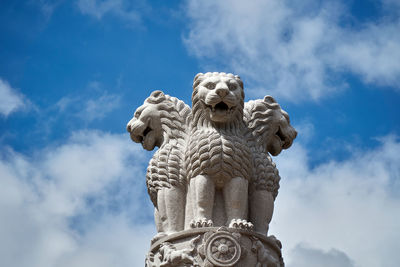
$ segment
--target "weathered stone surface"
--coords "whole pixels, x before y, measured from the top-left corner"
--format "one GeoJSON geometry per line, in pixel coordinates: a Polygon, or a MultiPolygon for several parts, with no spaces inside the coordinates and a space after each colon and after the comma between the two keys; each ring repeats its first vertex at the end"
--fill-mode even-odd
{"type": "Polygon", "coordinates": [[[250,231],[224,227],[203,227],[205,228],[192,229],[179,232],[160,239],[152,245],[149,253],[146,259],[146,267],[154,267],[163,266],[167,267],[180,266],[205,266],[209,267],[216,266],[228,266],[247,267],[251,266],[262,267],[280,267],[284,266],[283,260],[281,254],[281,243],[273,236],[266,237],[266,236],[250,231]]]}
{"type": "Polygon", "coordinates": [[[272,217],[275,199],[278,193],[280,177],[277,169],[270,156],[279,154],[282,150],[290,147],[297,134],[295,130],[290,124],[289,116],[271,96],[245,103],[244,96],[243,83],[238,75],[214,72],[196,75],[193,85],[192,109],[179,99],[166,95],[160,91],[153,92],[137,110],[127,126],[133,141],[141,143],[145,149],[150,150],[159,147],[149,164],[146,177],[148,191],[155,208],[155,219],[158,233],[153,239],[153,245],[146,261],[148,266],[283,266],[279,247],[273,246],[267,237],[269,223],[272,217]],[[217,226],[222,227],[217,232],[217,226]]]}

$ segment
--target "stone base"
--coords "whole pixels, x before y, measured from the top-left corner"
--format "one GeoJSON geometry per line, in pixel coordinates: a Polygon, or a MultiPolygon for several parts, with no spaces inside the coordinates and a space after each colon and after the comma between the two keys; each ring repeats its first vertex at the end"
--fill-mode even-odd
{"type": "Polygon", "coordinates": [[[215,266],[256,267],[285,267],[281,253],[281,243],[273,236],[267,237],[253,231],[242,230],[233,228],[219,227],[205,227],[182,231],[162,238],[158,240],[151,245],[150,251],[146,258],[146,267],[184,267],[188,266],[209,267],[215,266]]]}

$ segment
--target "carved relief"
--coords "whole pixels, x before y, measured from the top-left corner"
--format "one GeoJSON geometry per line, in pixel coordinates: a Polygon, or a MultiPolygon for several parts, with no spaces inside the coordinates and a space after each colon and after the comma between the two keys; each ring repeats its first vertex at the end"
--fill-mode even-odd
{"type": "Polygon", "coordinates": [[[204,261],[204,266],[212,267],[213,266],[221,266],[223,267],[232,266],[238,262],[241,258],[245,256],[245,251],[240,243],[241,234],[233,232],[235,233],[229,232],[226,228],[222,227],[215,231],[210,231],[204,234],[202,242],[198,249],[199,254],[201,255],[204,261]]]}
{"type": "Polygon", "coordinates": [[[209,261],[214,264],[218,266],[231,266],[235,264],[240,258],[241,254],[241,249],[240,245],[236,239],[231,235],[227,233],[219,233],[217,232],[208,239],[206,245],[206,256],[209,261]]]}
{"type": "Polygon", "coordinates": [[[160,246],[155,256],[154,253],[150,253],[146,259],[146,267],[170,267],[201,266],[197,262],[194,256],[196,252],[196,242],[199,241],[201,236],[200,235],[190,240],[189,248],[177,249],[172,243],[168,242],[163,242],[160,246]],[[155,260],[156,256],[159,259],[155,260]]]}
{"type": "Polygon", "coordinates": [[[254,237],[251,250],[255,253],[256,253],[257,259],[257,263],[255,267],[283,267],[283,263],[282,266],[280,260],[273,256],[270,250],[265,248],[263,244],[259,239],[255,238],[254,237]]]}

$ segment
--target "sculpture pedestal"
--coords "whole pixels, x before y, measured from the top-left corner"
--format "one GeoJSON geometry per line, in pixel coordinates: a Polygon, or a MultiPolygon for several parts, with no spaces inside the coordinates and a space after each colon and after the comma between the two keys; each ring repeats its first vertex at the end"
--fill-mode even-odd
{"type": "Polygon", "coordinates": [[[281,243],[273,236],[267,237],[256,232],[224,227],[205,227],[182,231],[162,238],[158,240],[151,245],[150,251],[146,258],[146,267],[171,267],[200,266],[210,267],[214,266],[257,267],[284,267],[281,251],[281,243]]]}

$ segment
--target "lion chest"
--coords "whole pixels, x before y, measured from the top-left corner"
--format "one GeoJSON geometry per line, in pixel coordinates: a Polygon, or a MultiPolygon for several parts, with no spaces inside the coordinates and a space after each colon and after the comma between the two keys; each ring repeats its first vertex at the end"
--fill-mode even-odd
{"type": "Polygon", "coordinates": [[[184,176],[182,166],[181,153],[182,153],[180,148],[176,146],[168,144],[165,144],[155,153],[150,161],[147,169],[146,180],[148,187],[157,190],[163,187],[178,186],[183,184],[182,177],[184,176]]]}
{"type": "Polygon", "coordinates": [[[216,183],[223,183],[228,179],[235,177],[243,177],[247,179],[250,177],[251,165],[251,153],[246,141],[236,135],[227,133],[221,133],[215,130],[211,130],[207,131],[198,131],[191,136],[186,154],[186,159],[189,178],[191,178],[201,174],[205,174],[216,179],[216,183]]]}

